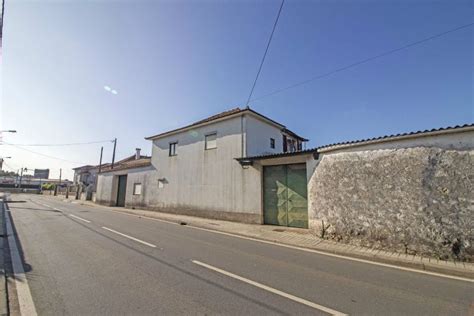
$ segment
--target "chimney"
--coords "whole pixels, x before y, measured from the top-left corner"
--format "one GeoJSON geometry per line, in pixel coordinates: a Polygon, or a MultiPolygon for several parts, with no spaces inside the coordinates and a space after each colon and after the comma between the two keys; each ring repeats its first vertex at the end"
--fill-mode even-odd
{"type": "Polygon", "coordinates": [[[141,149],[140,148],[136,148],[136,153],[135,158],[136,160],[140,159],[141,155],[140,153],[141,149]]]}

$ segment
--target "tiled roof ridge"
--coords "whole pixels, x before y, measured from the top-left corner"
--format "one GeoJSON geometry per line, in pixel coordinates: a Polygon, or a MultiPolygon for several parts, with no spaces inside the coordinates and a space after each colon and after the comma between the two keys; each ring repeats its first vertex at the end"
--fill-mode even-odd
{"type": "Polygon", "coordinates": [[[254,159],[271,158],[283,157],[288,156],[316,152],[321,149],[324,149],[337,146],[361,144],[368,142],[387,139],[388,140],[392,138],[408,136],[415,135],[419,135],[431,133],[436,132],[440,132],[448,130],[452,130],[470,127],[474,127],[474,123],[467,123],[467,124],[451,126],[408,132],[388,135],[364,139],[350,141],[340,142],[324,145],[317,147],[292,152],[278,153],[266,155],[259,155],[251,157],[246,157],[238,158],[238,160],[254,159]]]}

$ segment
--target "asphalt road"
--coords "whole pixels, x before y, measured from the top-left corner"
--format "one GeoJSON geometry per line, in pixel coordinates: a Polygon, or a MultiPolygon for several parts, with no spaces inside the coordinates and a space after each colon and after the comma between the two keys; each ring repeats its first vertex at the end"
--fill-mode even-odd
{"type": "Polygon", "coordinates": [[[280,314],[327,314],[339,312],[349,314],[394,315],[474,315],[474,283],[382,267],[258,242],[112,211],[105,208],[75,204],[35,195],[12,195],[14,202],[9,204],[13,225],[17,232],[29,286],[36,310],[39,315],[198,314],[228,314],[251,315],[280,314]]]}

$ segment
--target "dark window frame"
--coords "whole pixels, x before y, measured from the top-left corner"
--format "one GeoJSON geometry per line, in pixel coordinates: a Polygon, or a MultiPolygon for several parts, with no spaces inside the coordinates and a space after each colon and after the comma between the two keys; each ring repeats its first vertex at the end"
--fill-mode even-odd
{"type": "Polygon", "coordinates": [[[140,195],[142,194],[142,190],[143,186],[142,183],[134,183],[133,186],[133,195],[140,195]],[[139,185],[140,187],[140,193],[136,193],[136,186],[139,185]]]}
{"type": "Polygon", "coordinates": [[[275,149],[275,139],[274,138],[270,138],[270,148],[275,149]]]}
{"type": "Polygon", "coordinates": [[[204,141],[204,146],[205,144],[204,149],[207,150],[212,150],[217,149],[217,132],[213,132],[206,134],[204,138],[205,138],[204,141]],[[208,136],[212,136],[215,135],[215,147],[208,148],[208,142],[207,138],[208,136]]]}
{"type": "Polygon", "coordinates": [[[175,142],[170,142],[169,145],[169,155],[170,157],[177,156],[177,149],[178,143],[177,141],[175,142]]]}

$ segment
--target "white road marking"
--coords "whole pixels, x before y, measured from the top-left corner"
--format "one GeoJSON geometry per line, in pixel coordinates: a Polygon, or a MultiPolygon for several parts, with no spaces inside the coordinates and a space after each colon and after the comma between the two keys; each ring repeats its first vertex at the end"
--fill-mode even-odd
{"type": "Polygon", "coordinates": [[[282,247],[323,255],[357,262],[389,268],[418,273],[433,276],[451,279],[473,283],[474,283],[474,279],[472,279],[444,274],[433,272],[410,268],[388,264],[355,258],[342,255],[334,254],[307,248],[278,243],[276,242],[268,241],[250,237],[242,236],[230,233],[223,232],[194,226],[187,225],[183,227],[215,233],[247,240],[255,241],[261,243],[269,244],[282,247]]]}
{"type": "Polygon", "coordinates": [[[156,245],[146,242],[136,238],[119,232],[112,229],[105,227],[101,227],[104,229],[112,232],[127,238],[138,242],[154,248],[156,247],[156,245]]]}
{"type": "Polygon", "coordinates": [[[8,242],[10,250],[11,260],[13,271],[18,301],[21,315],[36,316],[37,314],[30,290],[24,269],[22,261],[20,257],[18,248],[13,231],[12,225],[8,214],[5,214],[8,238],[8,242]]]}
{"type": "Polygon", "coordinates": [[[80,217],[76,216],[72,214],[69,214],[69,216],[85,222],[87,223],[91,223],[91,221],[84,219],[80,217]]]}
{"type": "Polygon", "coordinates": [[[279,290],[252,280],[248,279],[213,266],[196,260],[192,260],[192,262],[198,265],[230,277],[254,286],[272,293],[286,298],[299,303],[313,308],[333,315],[348,315],[343,313],[321,305],[315,303],[293,295],[279,290]]]}
{"type": "Polygon", "coordinates": [[[175,225],[180,225],[179,223],[167,220],[159,219],[150,217],[145,215],[141,215],[131,214],[123,211],[117,210],[110,210],[100,207],[102,206],[96,205],[92,205],[82,204],[80,205],[96,208],[101,208],[101,211],[103,211],[118,214],[130,216],[140,218],[144,218],[150,220],[167,223],[175,225]]]}
{"type": "MultiPolygon", "coordinates": [[[[289,245],[255,238],[243,236],[235,234],[194,226],[187,224],[182,227],[205,231],[237,238],[273,245],[306,252],[314,253],[322,255],[357,262],[394,269],[422,274],[467,282],[474,283],[474,279],[467,278],[439,273],[421,270],[420,269],[410,268],[383,263],[336,254],[326,252],[313,249],[289,245]]],[[[96,206],[90,206],[101,208],[101,210],[113,213],[118,213],[131,216],[143,218],[175,225],[179,225],[178,223],[160,219],[153,218],[143,215],[136,215],[127,213],[119,210],[115,211],[110,210],[96,206]]]]}

